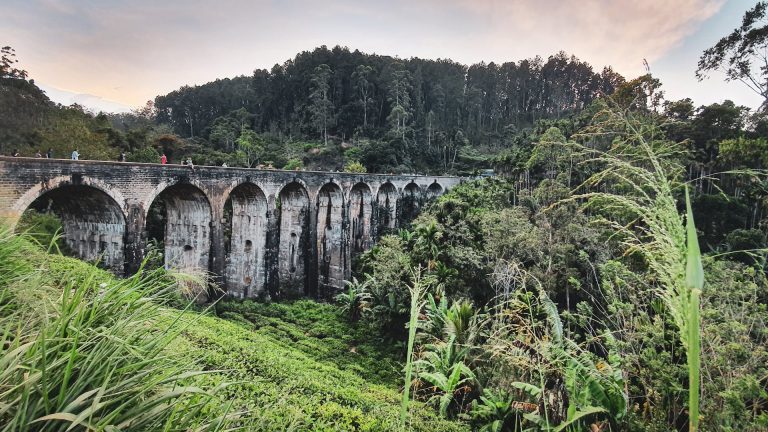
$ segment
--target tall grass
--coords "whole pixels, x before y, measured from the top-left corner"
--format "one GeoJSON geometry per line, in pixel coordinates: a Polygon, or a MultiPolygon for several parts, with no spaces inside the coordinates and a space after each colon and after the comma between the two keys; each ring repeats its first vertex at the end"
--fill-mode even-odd
{"type": "Polygon", "coordinates": [[[157,272],[140,272],[135,276],[121,280],[114,279],[108,273],[73,259],[46,254],[33,246],[23,235],[16,235],[6,226],[0,225],[0,370],[0,431],[131,430],[220,430],[230,427],[235,416],[220,404],[214,393],[194,386],[195,377],[203,372],[189,371],[172,357],[169,346],[182,329],[178,319],[182,313],[169,311],[162,305],[173,297],[174,286],[157,272]]]}
{"type": "Polygon", "coordinates": [[[579,137],[589,145],[581,147],[581,159],[598,168],[581,186],[582,193],[571,199],[587,201],[587,207],[605,216],[605,221],[612,226],[625,247],[625,254],[641,256],[650,273],[654,291],[665,303],[667,311],[678,330],[679,339],[686,352],[689,374],[689,422],[691,432],[698,429],[699,415],[700,333],[699,301],[703,284],[703,273],[701,259],[691,207],[685,190],[687,213],[686,224],[678,210],[676,197],[684,193],[682,175],[684,171],[682,161],[686,156],[686,150],[680,145],[667,141],[656,123],[651,119],[605,104],[593,126],[579,137]],[[593,144],[610,140],[608,150],[600,150],[593,144]]]}
{"type": "Polygon", "coordinates": [[[411,299],[410,303],[409,332],[407,347],[407,354],[405,368],[405,374],[403,394],[402,398],[400,416],[400,424],[402,429],[405,430],[405,426],[409,403],[412,384],[413,354],[413,349],[416,337],[416,332],[418,325],[418,316],[424,304],[423,298],[424,294],[433,281],[422,277],[421,267],[412,271],[412,282],[409,288],[411,299]]]}
{"type": "Polygon", "coordinates": [[[699,419],[700,373],[700,352],[701,348],[700,331],[700,318],[699,314],[700,300],[704,282],[704,273],[692,209],[688,192],[686,187],[686,222],[687,244],[686,287],[689,291],[688,312],[688,346],[687,359],[689,375],[689,431],[698,431],[699,419]]]}

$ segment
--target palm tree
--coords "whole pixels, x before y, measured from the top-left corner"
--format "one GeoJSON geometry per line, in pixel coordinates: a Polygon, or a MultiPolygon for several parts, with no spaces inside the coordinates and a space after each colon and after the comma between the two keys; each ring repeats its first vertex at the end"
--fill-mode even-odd
{"type": "Polygon", "coordinates": [[[459,394],[471,392],[471,385],[475,380],[475,375],[469,367],[463,361],[468,351],[466,347],[459,347],[455,342],[455,337],[451,336],[447,342],[442,342],[426,345],[426,350],[422,358],[414,363],[418,379],[430,385],[432,394],[429,399],[430,402],[436,404],[439,408],[441,415],[448,417],[450,405],[459,394]]]}
{"type": "Polygon", "coordinates": [[[364,313],[370,310],[370,303],[371,297],[367,290],[374,280],[370,275],[366,275],[366,281],[360,282],[357,278],[353,277],[351,281],[344,281],[347,286],[347,291],[338,294],[335,298],[341,308],[352,322],[356,322],[364,313]]]}

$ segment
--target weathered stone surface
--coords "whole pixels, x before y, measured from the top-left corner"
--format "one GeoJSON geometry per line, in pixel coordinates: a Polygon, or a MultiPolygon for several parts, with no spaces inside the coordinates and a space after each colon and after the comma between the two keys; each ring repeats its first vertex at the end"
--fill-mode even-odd
{"type": "Polygon", "coordinates": [[[411,182],[404,187],[401,195],[400,204],[400,225],[406,225],[414,219],[418,214],[420,210],[420,206],[423,204],[424,198],[422,195],[422,190],[418,185],[413,182],[411,182]]]}
{"type": "Polygon", "coordinates": [[[267,200],[262,190],[252,183],[244,183],[235,188],[230,195],[231,215],[231,227],[229,243],[227,250],[225,281],[229,295],[239,298],[253,297],[263,292],[266,286],[267,273],[266,275],[265,257],[267,233],[267,200]]]}
{"type": "Polygon", "coordinates": [[[317,238],[318,282],[319,296],[328,297],[335,291],[335,287],[341,287],[345,276],[344,271],[346,264],[346,253],[347,240],[341,235],[345,224],[343,220],[344,210],[344,200],[341,188],[333,183],[328,183],[320,189],[317,199],[317,221],[316,228],[317,238]]]}
{"type": "Polygon", "coordinates": [[[397,225],[398,218],[397,217],[398,203],[397,188],[390,182],[388,181],[381,185],[378,191],[376,203],[377,205],[375,218],[377,219],[378,224],[377,231],[380,233],[386,230],[394,229],[397,225]]]}
{"type": "Polygon", "coordinates": [[[310,265],[311,247],[309,223],[310,219],[310,210],[308,194],[305,188],[297,182],[292,182],[282,189],[279,196],[279,238],[278,261],[278,280],[279,292],[289,296],[294,296],[310,294],[310,290],[308,270],[310,265]]]}
{"type": "Polygon", "coordinates": [[[148,216],[153,205],[164,214],[166,223],[163,233],[166,266],[208,271],[225,286],[229,295],[241,298],[267,295],[274,297],[305,295],[327,297],[335,293],[349,276],[352,259],[371,247],[380,232],[407,224],[427,201],[462,181],[457,177],[301,172],[214,167],[197,167],[193,170],[185,166],[93,161],[75,161],[0,157],[0,216],[15,220],[29,207],[50,208],[62,216],[67,244],[78,256],[90,260],[98,259],[118,274],[135,272],[146,253],[148,216]]]}
{"type": "Polygon", "coordinates": [[[372,210],[373,208],[370,187],[364,183],[358,183],[351,188],[349,203],[350,227],[350,240],[351,259],[354,259],[372,246],[373,239],[372,226],[372,210]]]}
{"type": "Polygon", "coordinates": [[[66,234],[65,243],[72,252],[82,259],[96,261],[118,273],[122,273],[124,260],[123,253],[123,244],[125,232],[125,219],[119,205],[110,197],[99,190],[79,185],[67,185],[50,191],[34,201],[30,206],[40,211],[51,209],[56,209],[60,212],[63,229],[66,234]],[[70,196],[78,196],[79,200],[71,200],[70,196]]]}
{"type": "Polygon", "coordinates": [[[210,259],[210,245],[211,207],[202,191],[190,184],[178,184],[165,189],[157,199],[164,200],[166,222],[164,236],[165,255],[165,267],[184,271],[207,270],[210,259]]]}

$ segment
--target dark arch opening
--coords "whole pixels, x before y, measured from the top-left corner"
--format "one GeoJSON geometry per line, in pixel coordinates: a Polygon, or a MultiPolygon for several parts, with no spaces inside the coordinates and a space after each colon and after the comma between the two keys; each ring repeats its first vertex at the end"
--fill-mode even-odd
{"type": "Polygon", "coordinates": [[[176,184],[165,189],[154,199],[148,211],[146,226],[146,233],[150,248],[155,247],[163,251],[163,265],[167,268],[190,272],[207,271],[209,267],[210,251],[210,239],[211,207],[207,198],[201,190],[194,186],[187,184],[176,184]]]}
{"type": "Polygon", "coordinates": [[[429,200],[433,200],[442,195],[444,189],[443,188],[439,183],[435,182],[431,184],[430,184],[428,188],[427,189],[427,199],[429,200]]]}
{"type": "Polygon", "coordinates": [[[405,226],[415,219],[419,212],[422,203],[421,200],[421,189],[416,183],[410,183],[403,188],[403,193],[401,199],[401,225],[405,226]]]}
{"type": "Polygon", "coordinates": [[[377,228],[377,234],[380,236],[394,229],[397,225],[397,190],[392,183],[386,182],[379,189],[376,202],[377,228]]]}
{"type": "Polygon", "coordinates": [[[124,253],[125,217],[118,203],[106,193],[94,187],[82,185],[63,185],[45,193],[32,202],[22,217],[22,221],[26,220],[33,224],[37,214],[53,214],[61,221],[64,244],[63,253],[88,261],[95,262],[118,275],[123,275],[125,270],[124,253]]]}
{"type": "Polygon", "coordinates": [[[317,236],[318,280],[321,297],[329,297],[338,289],[343,287],[345,260],[344,254],[345,250],[342,236],[343,216],[343,194],[341,188],[333,183],[328,183],[321,188],[317,197],[317,225],[316,230],[317,236]]]}
{"type": "Polygon", "coordinates": [[[351,255],[353,260],[372,246],[371,230],[372,216],[371,189],[366,183],[358,183],[351,188],[349,204],[350,224],[351,255]]]}
{"type": "Polygon", "coordinates": [[[279,290],[277,295],[288,297],[297,297],[303,295],[310,295],[308,274],[311,248],[309,222],[310,211],[308,194],[305,188],[296,181],[285,186],[279,193],[278,210],[279,223],[278,240],[278,280],[279,290]]]}
{"type": "Polygon", "coordinates": [[[267,229],[267,201],[265,195],[259,187],[251,183],[244,183],[233,189],[224,205],[224,233],[226,257],[225,284],[229,295],[240,298],[255,297],[264,290],[266,275],[265,256],[267,229]]]}

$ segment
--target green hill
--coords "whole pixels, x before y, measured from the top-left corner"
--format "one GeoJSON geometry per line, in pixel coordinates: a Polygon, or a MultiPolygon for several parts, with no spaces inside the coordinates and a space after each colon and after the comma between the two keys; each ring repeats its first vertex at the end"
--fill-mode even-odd
{"type": "MultiPolygon", "coordinates": [[[[153,272],[121,281],[87,263],[54,254],[48,254],[26,237],[16,236],[5,227],[0,232],[0,327],[3,337],[0,412],[0,430],[65,430],[74,421],[95,429],[154,430],[171,425],[168,430],[230,430],[395,430],[399,419],[399,351],[377,341],[367,329],[346,324],[333,306],[304,300],[289,304],[225,303],[205,312],[185,311],[169,306],[176,303],[168,276],[153,272]]],[[[430,408],[415,403],[411,411],[413,430],[463,430],[465,425],[440,420],[430,408]]]]}

